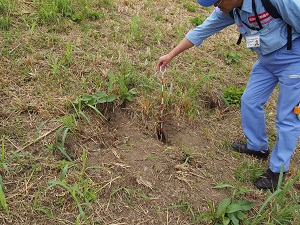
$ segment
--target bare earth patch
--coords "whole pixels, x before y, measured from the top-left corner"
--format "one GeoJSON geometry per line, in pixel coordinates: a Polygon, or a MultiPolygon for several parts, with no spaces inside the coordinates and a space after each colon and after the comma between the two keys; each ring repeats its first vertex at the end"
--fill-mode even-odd
{"type": "Polygon", "coordinates": [[[215,174],[220,170],[228,168],[230,163],[222,158],[222,153],[217,157],[212,158],[210,154],[210,143],[202,138],[200,130],[194,129],[187,124],[177,124],[173,122],[165,122],[165,129],[168,136],[168,144],[164,144],[158,140],[155,134],[154,124],[145,125],[139,123],[138,119],[130,119],[130,113],[119,110],[112,114],[104,133],[111,135],[102,140],[93,142],[89,149],[95,149],[90,152],[88,165],[101,165],[110,171],[94,171],[91,176],[96,179],[101,179],[107,182],[102,189],[104,197],[101,208],[95,209],[98,215],[107,215],[108,218],[102,220],[108,222],[131,224],[163,224],[167,222],[171,224],[188,224],[191,219],[191,214],[187,209],[188,205],[199,211],[206,211],[208,206],[206,202],[207,198],[215,202],[226,197],[226,193],[212,188],[217,184],[214,180],[215,174]],[[129,193],[124,189],[130,189],[129,193]]]}
{"type": "MultiPolygon", "coordinates": [[[[238,34],[235,27],[231,27],[207,39],[201,48],[193,48],[172,61],[166,75],[167,107],[164,124],[167,144],[160,142],[157,137],[156,129],[161,97],[159,73],[155,68],[158,58],[172,49],[194,25],[190,19],[204,19],[213,9],[200,7],[196,1],[130,0],[112,0],[72,1],[75,13],[71,17],[60,12],[52,21],[41,15],[53,15],[48,1],[34,1],[6,0],[0,8],[12,23],[8,30],[1,29],[0,42],[0,136],[1,140],[0,155],[0,184],[6,199],[0,197],[0,224],[11,225],[89,224],[114,225],[169,225],[212,224],[198,219],[201,214],[210,212],[208,201],[216,208],[222,199],[232,197],[235,189],[238,193],[234,197],[254,202],[254,207],[247,215],[249,219],[256,215],[260,207],[270,193],[256,190],[252,180],[268,167],[268,161],[262,161],[232,152],[230,146],[233,141],[246,139],[242,134],[239,107],[226,105],[221,95],[229,85],[239,88],[246,84],[251,66],[257,57],[242,46],[235,45],[238,34]],[[89,120],[89,124],[73,103],[87,94],[92,94],[102,91],[118,96],[112,106],[105,103],[96,106],[108,118],[107,122],[93,110],[87,107],[82,110],[89,120]],[[226,63],[228,52],[238,58],[237,62],[226,63]],[[219,183],[231,184],[234,188],[214,188],[219,183]],[[70,155],[71,161],[58,148],[62,141],[61,149],[70,155]],[[126,105],[121,104],[130,97],[134,100],[126,105]],[[130,93],[130,88],[136,88],[137,94],[130,93]],[[109,79],[109,74],[113,76],[114,82],[109,79]]],[[[271,147],[276,139],[275,115],[276,92],[266,106],[267,129],[271,147]]],[[[291,180],[299,170],[300,148],[299,144],[291,162],[292,168],[286,179],[291,180]]],[[[55,3],[68,1],[50,1],[55,3]]]]}

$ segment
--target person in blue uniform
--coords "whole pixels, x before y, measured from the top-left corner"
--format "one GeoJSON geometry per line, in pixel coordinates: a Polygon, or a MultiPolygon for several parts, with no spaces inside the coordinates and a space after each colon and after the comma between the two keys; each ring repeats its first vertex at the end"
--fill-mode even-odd
{"type": "Polygon", "coordinates": [[[300,0],[270,0],[282,17],[283,18],[273,18],[270,14],[263,6],[261,0],[197,0],[203,6],[215,6],[214,10],[208,18],[200,25],[189,31],[181,42],[167,54],[159,58],[157,65],[157,69],[165,68],[172,59],[182,52],[194,46],[200,46],[205,39],[223,29],[235,23],[244,39],[248,48],[257,53],[258,59],[253,66],[247,86],[242,96],[241,103],[241,112],[242,126],[246,139],[246,143],[232,143],[233,150],[242,153],[254,156],[258,158],[267,159],[270,153],[268,143],[268,137],[266,131],[266,125],[264,109],[264,105],[271,95],[276,85],[280,84],[276,118],[277,138],[276,143],[271,152],[269,163],[269,167],[265,173],[255,181],[255,186],[260,189],[276,189],[282,165],[285,173],[289,170],[291,158],[296,148],[300,133],[300,121],[294,111],[294,107],[298,105],[300,101],[300,0]],[[287,23],[292,27],[291,38],[291,48],[287,48],[288,38],[287,23]],[[232,10],[233,16],[229,15],[232,10]]]}

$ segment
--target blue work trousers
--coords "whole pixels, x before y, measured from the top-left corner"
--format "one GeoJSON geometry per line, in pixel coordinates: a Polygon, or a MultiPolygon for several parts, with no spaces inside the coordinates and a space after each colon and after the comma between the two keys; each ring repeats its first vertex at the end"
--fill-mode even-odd
{"type": "Polygon", "coordinates": [[[291,50],[288,50],[284,47],[270,54],[264,56],[260,54],[258,61],[254,64],[251,75],[246,88],[242,97],[241,105],[242,123],[243,131],[247,139],[247,148],[258,151],[268,149],[268,138],[266,128],[264,105],[270,97],[277,84],[279,84],[279,94],[277,102],[277,109],[274,108],[274,114],[276,111],[276,118],[277,140],[271,154],[269,167],[274,172],[279,173],[282,165],[284,165],[284,172],[288,171],[291,158],[296,148],[300,133],[300,121],[297,116],[293,111],[294,107],[299,104],[300,100],[300,38],[293,41],[291,50]]]}

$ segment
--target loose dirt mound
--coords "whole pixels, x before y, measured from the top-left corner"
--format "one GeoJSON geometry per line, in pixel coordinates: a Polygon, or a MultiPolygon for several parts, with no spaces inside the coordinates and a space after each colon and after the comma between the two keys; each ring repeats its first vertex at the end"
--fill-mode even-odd
{"type": "MultiPolygon", "coordinates": [[[[170,121],[165,121],[165,129],[168,139],[168,144],[164,144],[158,140],[155,131],[155,123],[141,124],[138,119],[134,119],[125,109],[111,114],[110,120],[103,130],[103,139],[89,143],[90,154],[88,160],[88,166],[100,166],[107,169],[91,172],[92,178],[103,182],[101,202],[98,207],[94,208],[96,215],[101,215],[102,221],[106,223],[135,224],[188,224],[193,220],[191,211],[195,210],[195,215],[208,210],[206,199],[217,202],[226,197],[226,191],[221,191],[213,188],[217,183],[219,173],[229,168],[230,162],[224,158],[224,153],[211,148],[211,144],[203,138],[200,130],[183,123],[177,123],[170,121]],[[216,151],[213,157],[211,151],[216,151]]],[[[227,174],[223,173],[223,180],[227,174]]]]}

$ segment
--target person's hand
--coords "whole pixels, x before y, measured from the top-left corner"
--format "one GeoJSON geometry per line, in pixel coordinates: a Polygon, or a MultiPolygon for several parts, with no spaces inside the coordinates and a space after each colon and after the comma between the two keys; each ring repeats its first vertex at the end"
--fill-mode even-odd
{"type": "Polygon", "coordinates": [[[171,52],[165,55],[160,57],[157,64],[157,70],[162,70],[166,69],[167,64],[176,56],[182,52],[194,46],[194,44],[186,38],[184,38],[171,52]]]}
{"type": "Polygon", "coordinates": [[[164,70],[167,65],[172,59],[173,57],[170,56],[170,54],[166,54],[168,55],[161,56],[158,61],[157,66],[157,70],[164,70]]]}

